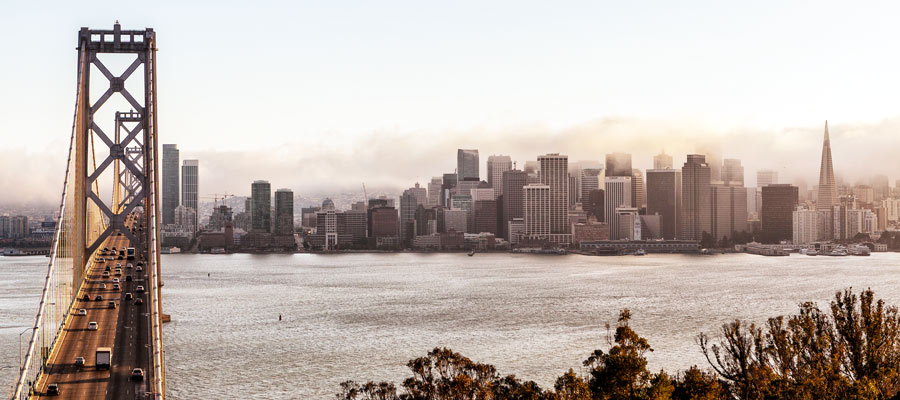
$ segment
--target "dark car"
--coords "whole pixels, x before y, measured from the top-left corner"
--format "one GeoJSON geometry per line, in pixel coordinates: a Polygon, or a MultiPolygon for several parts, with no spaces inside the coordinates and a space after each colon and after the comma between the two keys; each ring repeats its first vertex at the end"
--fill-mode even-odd
{"type": "Polygon", "coordinates": [[[95,297],[95,301],[102,301],[103,299],[102,295],[98,295],[95,297]]]}
{"type": "Polygon", "coordinates": [[[140,368],[134,368],[131,375],[131,379],[134,380],[143,380],[144,378],[144,373],[142,369],[140,368]]]}
{"type": "Polygon", "coordinates": [[[61,392],[58,384],[54,383],[47,385],[47,388],[46,395],[51,396],[56,396],[60,394],[61,392]]]}
{"type": "Polygon", "coordinates": [[[131,275],[127,275],[125,279],[127,283],[127,281],[132,281],[133,279],[131,275]]]}
{"type": "Polygon", "coordinates": [[[125,294],[125,300],[132,300],[133,298],[133,297],[132,293],[129,292],[125,294]]]}
{"type": "Polygon", "coordinates": [[[105,271],[111,271],[111,267],[108,265],[105,267],[105,271]]]}
{"type": "Polygon", "coordinates": [[[121,255],[117,257],[117,260],[124,260],[124,256],[121,255]]]}
{"type": "Polygon", "coordinates": [[[91,299],[89,294],[84,294],[82,298],[83,301],[90,301],[91,299]]]}
{"type": "Polygon", "coordinates": [[[136,305],[142,305],[143,303],[143,299],[141,298],[137,298],[134,303],[136,305]]]}

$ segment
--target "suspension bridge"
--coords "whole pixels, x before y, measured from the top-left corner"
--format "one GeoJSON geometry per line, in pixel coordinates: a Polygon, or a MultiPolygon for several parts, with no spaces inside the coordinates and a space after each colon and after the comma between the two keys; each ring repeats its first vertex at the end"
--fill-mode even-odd
{"type": "Polygon", "coordinates": [[[112,30],[80,29],[77,36],[77,80],[74,117],[56,230],[54,234],[44,285],[27,346],[22,354],[18,375],[10,397],[16,400],[50,396],[74,399],[163,399],[165,395],[165,354],[163,350],[159,229],[159,175],[157,165],[157,102],[156,35],[153,29],[124,30],[117,21],[112,30]]]}

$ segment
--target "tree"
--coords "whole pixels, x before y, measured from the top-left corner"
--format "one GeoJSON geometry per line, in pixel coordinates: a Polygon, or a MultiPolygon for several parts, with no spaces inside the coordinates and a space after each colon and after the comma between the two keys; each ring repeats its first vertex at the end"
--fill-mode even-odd
{"type": "Polygon", "coordinates": [[[620,312],[614,338],[616,344],[610,348],[608,354],[598,349],[582,364],[589,369],[591,377],[589,381],[589,386],[596,399],[622,400],[635,398],[637,394],[648,386],[650,377],[649,372],[646,368],[647,362],[644,354],[652,349],[645,338],[638,336],[629,325],[631,315],[629,309],[620,312]]]}

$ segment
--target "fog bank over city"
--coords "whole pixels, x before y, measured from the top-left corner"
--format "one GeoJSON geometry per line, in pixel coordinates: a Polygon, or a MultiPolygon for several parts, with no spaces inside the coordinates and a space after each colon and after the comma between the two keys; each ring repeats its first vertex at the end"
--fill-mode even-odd
{"type": "MultiPolygon", "coordinates": [[[[425,130],[401,132],[375,132],[350,136],[324,134],[246,151],[217,151],[214,146],[203,150],[181,147],[182,157],[200,159],[200,192],[248,194],[250,181],[266,178],[275,187],[287,187],[304,196],[322,196],[341,191],[359,191],[363,182],[374,191],[400,191],[418,181],[424,186],[430,178],[455,170],[457,148],[475,148],[481,152],[481,178],[486,179],[484,163],[490,154],[508,154],[523,168],[525,160],[534,160],[541,154],[556,152],[568,155],[570,162],[585,160],[603,160],[606,153],[621,151],[631,153],[635,169],[652,168],[652,155],[663,151],[674,156],[675,168],[680,167],[688,153],[718,151],[722,158],[739,158],[745,167],[747,186],[755,186],[755,170],[775,169],[784,183],[803,178],[811,187],[817,183],[824,124],[783,128],[773,131],[758,127],[719,128],[691,120],[634,118],[623,117],[601,119],[558,130],[537,124],[443,132],[425,130]]],[[[836,174],[852,183],[877,173],[888,175],[892,180],[900,177],[894,153],[900,146],[900,116],[876,122],[848,124],[835,120],[829,122],[836,174]]],[[[28,152],[18,148],[0,148],[0,187],[18,189],[0,191],[0,203],[57,203],[59,196],[68,142],[58,140],[41,151],[28,152]]],[[[256,138],[265,142],[265,133],[256,138]]]]}

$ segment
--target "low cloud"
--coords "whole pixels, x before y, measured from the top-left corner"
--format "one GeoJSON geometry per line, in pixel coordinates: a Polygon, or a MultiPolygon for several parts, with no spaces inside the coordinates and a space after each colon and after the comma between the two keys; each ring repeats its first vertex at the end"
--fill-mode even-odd
{"type": "MultiPolygon", "coordinates": [[[[484,164],[490,154],[510,154],[520,167],[544,153],[560,153],[569,155],[570,162],[581,160],[603,160],[606,153],[621,151],[632,153],[634,167],[642,169],[652,167],[652,156],[663,150],[674,156],[676,167],[684,161],[686,154],[717,148],[723,158],[742,159],[748,184],[754,184],[756,169],[778,170],[783,182],[800,178],[812,185],[817,181],[824,126],[785,127],[774,132],[750,127],[722,129],[690,121],[667,119],[605,118],[562,129],[553,129],[537,124],[513,126],[500,129],[478,128],[462,131],[440,132],[431,131],[375,132],[355,137],[325,134],[247,151],[194,151],[182,148],[182,158],[200,159],[200,194],[227,192],[246,196],[253,180],[264,179],[272,183],[273,188],[290,187],[298,195],[313,196],[360,190],[362,181],[374,191],[397,192],[417,181],[424,185],[433,177],[455,169],[457,147],[480,149],[482,176],[486,173],[484,164]]],[[[852,182],[877,174],[900,177],[896,154],[900,144],[900,117],[867,124],[830,124],[833,157],[836,172],[852,182]]],[[[65,165],[65,146],[37,153],[16,149],[0,149],[0,203],[55,203],[59,199],[65,165]]]]}

